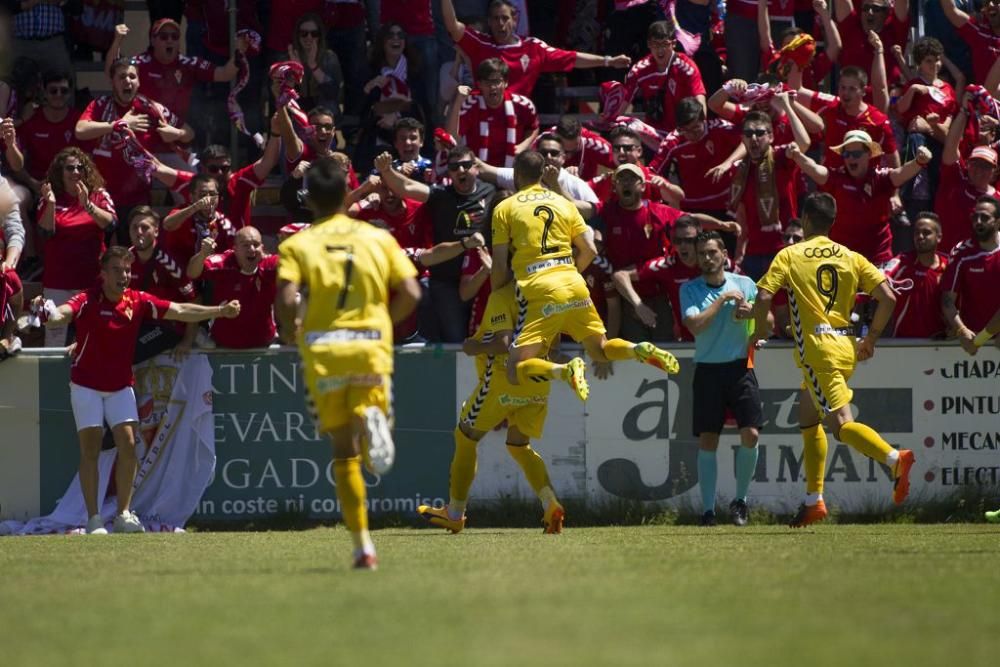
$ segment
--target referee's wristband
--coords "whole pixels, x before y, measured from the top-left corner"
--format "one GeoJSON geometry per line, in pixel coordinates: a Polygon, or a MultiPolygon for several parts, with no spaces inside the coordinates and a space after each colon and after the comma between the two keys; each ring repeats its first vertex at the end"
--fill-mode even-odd
{"type": "Polygon", "coordinates": [[[973,342],[977,347],[981,347],[990,341],[994,337],[991,333],[985,329],[983,329],[974,338],[973,342]]]}

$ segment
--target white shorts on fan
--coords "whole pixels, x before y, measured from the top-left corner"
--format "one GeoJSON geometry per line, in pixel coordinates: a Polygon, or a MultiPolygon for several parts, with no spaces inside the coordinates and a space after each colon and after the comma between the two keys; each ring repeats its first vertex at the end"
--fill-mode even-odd
{"type": "Polygon", "coordinates": [[[138,415],[136,401],[132,386],[113,392],[99,391],[70,382],[72,409],[78,431],[93,427],[103,427],[105,422],[113,427],[126,422],[138,422],[138,415]]]}

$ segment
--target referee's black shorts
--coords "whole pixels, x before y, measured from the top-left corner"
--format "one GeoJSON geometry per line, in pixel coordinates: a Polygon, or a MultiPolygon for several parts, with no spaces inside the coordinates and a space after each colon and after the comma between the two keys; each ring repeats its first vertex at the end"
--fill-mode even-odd
{"type": "Polygon", "coordinates": [[[696,363],[693,384],[693,435],[698,436],[702,433],[721,433],[725,421],[727,409],[731,411],[739,428],[751,427],[760,428],[763,424],[762,408],[758,383],[753,369],[748,369],[746,359],[725,363],[696,363]]]}

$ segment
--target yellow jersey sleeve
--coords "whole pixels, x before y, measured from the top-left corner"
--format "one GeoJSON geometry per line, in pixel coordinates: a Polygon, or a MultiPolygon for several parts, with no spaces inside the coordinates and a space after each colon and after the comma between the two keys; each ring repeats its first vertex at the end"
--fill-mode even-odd
{"type": "Polygon", "coordinates": [[[867,294],[871,294],[874,289],[886,279],[883,273],[861,254],[855,252],[855,270],[858,277],[858,289],[867,294]]]}
{"type": "Polygon", "coordinates": [[[492,243],[496,245],[510,244],[511,240],[511,235],[510,222],[507,214],[510,209],[510,205],[502,202],[494,208],[492,219],[492,243]]]}
{"type": "Polygon", "coordinates": [[[790,254],[784,250],[781,250],[772,261],[765,275],[758,281],[757,286],[768,291],[773,295],[785,287],[788,278],[790,254]]]}
{"type": "Polygon", "coordinates": [[[283,242],[279,247],[279,255],[278,276],[279,280],[285,280],[289,282],[302,285],[302,273],[296,253],[294,244],[283,242]]]}
{"type": "Polygon", "coordinates": [[[386,232],[381,235],[382,245],[387,262],[388,273],[387,278],[389,287],[394,287],[407,278],[412,278],[418,275],[417,269],[399,245],[395,238],[390,233],[386,232]]]}

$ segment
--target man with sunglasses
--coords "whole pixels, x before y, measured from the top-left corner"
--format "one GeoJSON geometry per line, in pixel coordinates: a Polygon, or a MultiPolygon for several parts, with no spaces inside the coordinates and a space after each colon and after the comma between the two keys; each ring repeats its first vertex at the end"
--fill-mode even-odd
{"type": "MultiPolygon", "coordinates": [[[[436,245],[443,242],[458,241],[464,244],[477,232],[488,238],[496,191],[494,186],[479,179],[479,170],[472,149],[460,144],[449,152],[447,162],[448,175],[452,181],[447,185],[427,185],[405,177],[392,167],[392,155],[386,152],[375,158],[375,166],[384,184],[399,197],[423,202],[419,214],[419,223],[432,228],[432,242],[436,245]]],[[[470,305],[461,299],[459,292],[463,260],[461,256],[431,267],[428,284],[427,305],[421,312],[420,332],[432,342],[461,343],[466,339],[470,305]]]]}
{"type": "Polygon", "coordinates": [[[959,36],[969,45],[972,61],[972,82],[981,83],[985,81],[991,67],[1000,57],[1000,0],[983,0],[980,16],[971,16],[956,6],[955,0],[940,0],[941,7],[947,19],[957,30],[959,36]]]}
{"type": "Polygon", "coordinates": [[[590,181],[598,175],[600,167],[612,169],[616,166],[612,157],[611,143],[600,134],[584,127],[574,115],[567,114],[560,117],[558,123],[547,132],[555,133],[561,140],[565,156],[563,166],[585,181],[590,181]]]}
{"type": "Polygon", "coordinates": [[[968,155],[962,156],[963,139],[969,120],[969,97],[966,93],[958,111],[952,120],[942,151],[938,185],[934,209],[941,217],[942,235],[941,245],[945,252],[952,252],[956,245],[968,239],[968,218],[982,195],[995,195],[994,183],[998,159],[996,150],[988,146],[976,146],[968,155]]]}
{"type": "Polygon", "coordinates": [[[861,68],[871,76],[870,68],[876,53],[874,47],[867,37],[868,33],[873,31],[878,34],[884,49],[882,55],[888,82],[896,81],[901,78],[901,70],[895,59],[887,56],[885,52],[891,52],[896,47],[905,48],[909,37],[909,0],[896,0],[891,5],[889,0],[863,0],[859,10],[855,10],[857,3],[852,0],[834,0],[834,10],[838,27],[842,40],[842,48],[839,59],[840,66],[853,66],[861,68]]]}
{"type": "MultiPolygon", "coordinates": [[[[645,189],[643,195],[647,200],[678,207],[685,193],[677,186],[643,165],[643,150],[640,136],[633,129],[623,126],[616,126],[608,133],[612,151],[612,159],[615,169],[625,164],[635,165],[643,174],[645,189]]],[[[587,183],[600,201],[607,201],[615,197],[613,177],[614,170],[595,177],[587,183]]]]}
{"type": "MultiPolygon", "coordinates": [[[[585,181],[564,169],[565,153],[563,149],[563,143],[558,135],[551,133],[545,133],[540,136],[536,144],[536,150],[544,157],[546,165],[550,165],[558,169],[558,183],[563,193],[570,199],[579,200],[596,204],[599,200],[593,191],[585,181]]],[[[498,168],[480,161],[479,166],[481,179],[494,183],[501,189],[506,190],[514,190],[514,168],[498,168]]]]}
{"type": "Polygon", "coordinates": [[[56,154],[65,147],[77,146],[87,151],[86,142],[77,141],[74,135],[74,131],[80,112],[72,107],[72,90],[70,77],[66,72],[46,71],[42,77],[44,95],[42,106],[18,128],[18,137],[25,159],[26,182],[35,194],[39,192],[41,181],[45,180],[48,168],[56,154]]]}
{"type": "Polygon", "coordinates": [[[950,332],[954,332],[963,348],[972,355],[978,346],[977,333],[983,330],[1000,307],[1000,252],[1000,202],[992,195],[983,195],[978,198],[970,215],[972,237],[953,251],[947,268],[942,279],[942,311],[950,332]]]}
{"type": "MultiPolygon", "coordinates": [[[[197,83],[232,81],[239,72],[234,58],[222,66],[216,66],[209,60],[180,54],[181,27],[173,18],[162,18],[152,24],[149,33],[150,46],[145,52],[135,57],[140,79],[143,83],[145,94],[165,106],[183,121],[187,120],[193,92],[197,83]]],[[[130,30],[127,25],[121,24],[115,27],[115,38],[108,52],[107,63],[109,67],[112,61],[119,56],[121,45],[130,30]]],[[[245,44],[237,43],[238,50],[245,50],[245,44]]]]}

